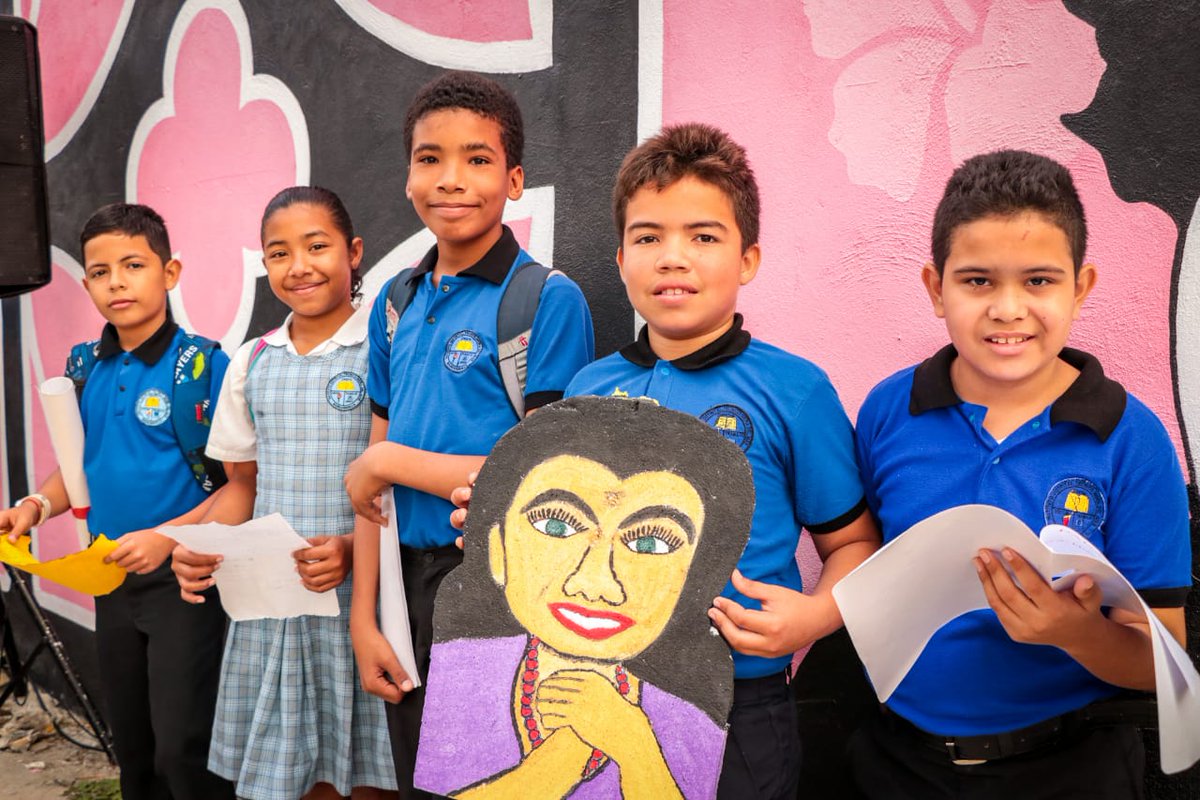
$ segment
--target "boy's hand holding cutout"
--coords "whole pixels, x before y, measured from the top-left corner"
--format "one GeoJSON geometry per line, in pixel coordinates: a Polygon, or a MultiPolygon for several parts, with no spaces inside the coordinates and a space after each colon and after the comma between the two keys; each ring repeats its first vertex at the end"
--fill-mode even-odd
{"type": "Polygon", "coordinates": [[[308,537],[309,547],[297,550],[292,554],[297,562],[297,570],[305,587],[314,592],[325,592],[341,584],[350,571],[352,563],[352,536],[328,536],[308,537]]]}
{"type": "Polygon", "coordinates": [[[171,539],[153,530],[146,529],[126,533],[118,539],[118,547],[103,559],[107,563],[113,563],[129,572],[140,574],[147,574],[158,568],[174,550],[176,543],[171,539]]]}
{"type": "Polygon", "coordinates": [[[835,629],[828,624],[830,614],[840,622],[840,615],[832,604],[832,597],[809,596],[789,588],[748,579],[735,569],[732,577],[733,587],[746,596],[761,602],[761,610],[748,609],[730,598],[721,597],[714,599],[714,606],[709,612],[710,619],[731,647],[744,654],[772,658],[791,654],[835,629]]]}

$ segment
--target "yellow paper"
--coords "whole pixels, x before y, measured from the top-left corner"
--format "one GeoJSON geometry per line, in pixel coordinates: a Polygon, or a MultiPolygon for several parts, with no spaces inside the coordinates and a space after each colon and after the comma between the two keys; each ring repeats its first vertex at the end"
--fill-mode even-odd
{"type": "Polygon", "coordinates": [[[102,559],[117,548],[117,542],[102,536],[98,537],[87,549],[45,562],[40,562],[30,551],[31,538],[23,535],[14,546],[6,536],[0,536],[0,561],[88,595],[96,596],[108,594],[120,586],[126,576],[126,570],[113,564],[105,563],[102,559]]]}

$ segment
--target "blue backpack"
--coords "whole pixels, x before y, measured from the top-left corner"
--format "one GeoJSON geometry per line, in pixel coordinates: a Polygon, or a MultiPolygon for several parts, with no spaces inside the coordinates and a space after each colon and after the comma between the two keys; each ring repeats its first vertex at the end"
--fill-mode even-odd
{"type": "MultiPolygon", "coordinates": [[[[212,384],[211,360],[214,351],[220,348],[219,343],[183,331],[182,340],[177,352],[171,394],[171,422],[176,440],[193,476],[206,493],[211,493],[227,482],[222,465],[204,455],[211,423],[214,388],[212,384]]],[[[77,395],[81,397],[86,382],[98,360],[99,339],[74,345],[68,358],[66,374],[75,384],[77,395]]]]}
{"type": "MultiPolygon", "coordinates": [[[[552,275],[561,273],[532,260],[518,266],[505,289],[497,310],[498,363],[501,380],[511,406],[520,420],[525,416],[524,392],[527,378],[527,353],[533,324],[544,285],[552,275]]],[[[391,283],[387,295],[387,299],[398,320],[411,303],[416,289],[415,282],[409,283],[415,268],[408,268],[401,271],[391,283]]],[[[394,331],[389,330],[388,337],[390,343],[394,331]]]]}

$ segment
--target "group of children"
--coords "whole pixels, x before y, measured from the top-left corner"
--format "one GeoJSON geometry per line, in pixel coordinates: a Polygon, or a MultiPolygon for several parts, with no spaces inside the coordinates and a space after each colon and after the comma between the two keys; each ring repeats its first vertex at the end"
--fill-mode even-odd
{"type": "MultiPolygon", "coordinates": [[[[581,291],[567,276],[546,270],[523,346],[524,379],[515,402],[501,365],[511,343],[498,334],[501,303],[534,264],[501,221],[504,204],[523,192],[521,114],[513,97],[496,83],[469,73],[448,73],[419,90],[406,116],[407,196],[438,242],[420,263],[383,286],[371,307],[355,307],[363,245],[337,195],[315,187],[286,188],[269,203],[262,220],[263,259],[272,291],[292,310],[280,328],[241,346],[231,361],[212,343],[184,332],[172,321],[165,294],[180,278],[161,218],[143,206],[106,206],[81,232],[87,290],[107,322],[100,339],[81,348],[91,367],[80,384],[93,531],[120,540],[111,560],[134,573],[95,609],[106,700],[126,798],[417,797],[412,778],[423,700],[378,627],[381,494],[392,487],[409,615],[421,678],[428,667],[434,598],[441,579],[461,561],[451,511],[469,501],[468,481],[502,433],[542,405],[573,395],[643,396],[700,418],[741,446],[752,466],[756,497],[749,544],[710,619],[734,651],[735,685],[719,797],[796,797],[801,755],[787,668],[795,651],[841,626],[831,586],[886,542],[929,515],[966,502],[1000,505],[1036,529],[1049,522],[1067,523],[1104,551],[1182,641],[1184,600],[1191,584],[1187,505],[1182,473],[1163,425],[1085,353],[1064,347],[1069,331],[1097,277],[1083,260],[1087,227],[1069,172],[1049,159],[1015,150],[977,156],[954,171],[934,218],[932,260],[921,273],[936,314],[946,320],[950,345],[879,384],[860,410],[856,434],[823,370],[751,336],[736,309],[738,291],[759,269],[759,194],[745,151],[720,130],[698,123],[668,127],[629,153],[616,178],[617,265],[631,304],[646,323],[636,341],[594,364],[591,317],[581,291]],[[341,617],[235,622],[227,630],[212,581],[221,556],[190,552],[154,530],[165,523],[239,522],[278,510],[310,543],[293,555],[306,588],[339,593],[341,617]],[[794,555],[803,528],[825,564],[818,585],[804,595],[794,555]],[[181,443],[179,415],[211,423],[205,461],[181,443]],[[208,384],[204,395],[180,391],[181,377],[208,384]],[[228,482],[214,491],[212,460],[223,462],[228,482]]],[[[1150,689],[1154,679],[1147,622],[1103,606],[1093,580],[1057,593],[1014,552],[980,552],[975,564],[991,608],[959,618],[937,634],[878,717],[852,740],[850,764],[865,797],[1140,797],[1143,755],[1136,731],[1093,712],[1120,688],[1150,689]]],[[[58,473],[0,517],[12,539],[69,507],[58,473]]]]}

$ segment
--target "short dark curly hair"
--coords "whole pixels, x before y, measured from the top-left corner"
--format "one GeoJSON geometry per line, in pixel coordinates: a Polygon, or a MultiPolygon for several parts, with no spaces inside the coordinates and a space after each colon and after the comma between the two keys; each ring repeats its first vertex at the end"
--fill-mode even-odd
{"type": "Polygon", "coordinates": [[[93,239],[105,234],[119,233],[129,237],[144,236],[151,250],[164,265],[172,259],[171,249],[167,229],[163,218],[149,206],[139,204],[113,203],[98,208],[85,223],[80,234],[80,249],[82,254],[88,242],[93,239]]]}
{"type": "Polygon", "coordinates": [[[439,110],[464,109],[496,122],[501,128],[501,141],[505,151],[506,168],[511,169],[522,164],[524,143],[523,119],[517,101],[510,91],[496,81],[475,73],[451,70],[421,87],[409,104],[404,123],[404,139],[406,152],[412,155],[414,126],[425,116],[439,110]]]}
{"type": "Polygon", "coordinates": [[[986,217],[1011,217],[1027,212],[1037,212],[1065,233],[1070,247],[1076,275],[1083,263],[1087,239],[1087,228],[1084,210],[1072,177],[1066,167],[1048,157],[1021,150],[1002,150],[972,157],[956,169],[948,181],[935,213],[932,234],[932,259],[938,274],[942,276],[954,234],[959,227],[986,217]]]}
{"type": "Polygon", "coordinates": [[[636,147],[625,157],[617,176],[613,193],[613,210],[618,236],[623,238],[628,202],[638,190],[650,184],[658,192],[686,177],[693,177],[715,186],[730,200],[741,237],[742,252],[759,241],[760,196],[755,176],[750,166],[745,149],[723,131],[713,126],[701,123],[686,123],[664,127],[661,132],[636,147]]]}

